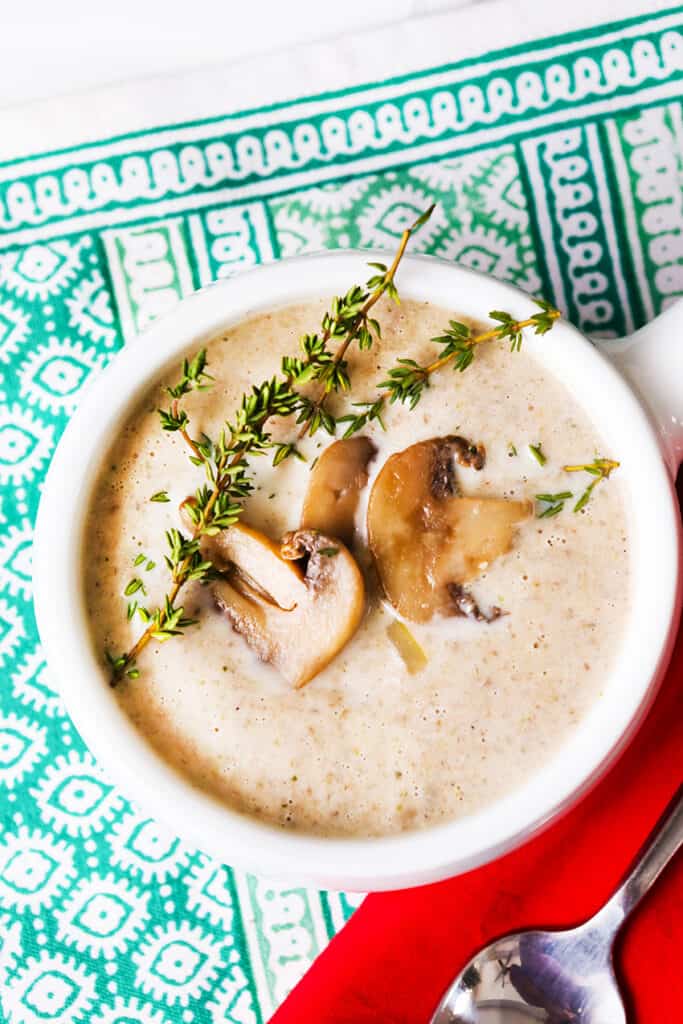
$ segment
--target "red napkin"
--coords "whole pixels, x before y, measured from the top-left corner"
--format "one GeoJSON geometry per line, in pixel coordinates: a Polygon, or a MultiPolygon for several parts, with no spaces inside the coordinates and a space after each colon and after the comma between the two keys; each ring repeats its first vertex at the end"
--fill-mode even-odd
{"type": "MultiPolygon", "coordinates": [[[[573,926],[593,914],[610,895],[683,779],[683,634],[681,630],[667,676],[649,716],[619,761],[577,806],[546,831],[516,851],[495,862],[454,879],[424,887],[369,896],[337,937],[333,940],[271,1020],[277,1024],[426,1024],[447,985],[476,951],[498,936],[524,927],[573,926]]],[[[634,1024],[681,1024],[683,1020],[683,854],[666,871],[627,924],[616,948],[615,962],[634,1024]]]]}

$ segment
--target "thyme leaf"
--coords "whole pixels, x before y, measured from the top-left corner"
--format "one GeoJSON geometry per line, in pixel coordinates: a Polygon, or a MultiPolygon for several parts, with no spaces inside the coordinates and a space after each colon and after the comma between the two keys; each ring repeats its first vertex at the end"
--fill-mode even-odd
{"type": "Polygon", "coordinates": [[[141,590],[145,592],[143,583],[141,579],[134,577],[129,581],[124,590],[124,596],[129,597],[141,590]]]}
{"type": "Polygon", "coordinates": [[[534,497],[541,505],[541,510],[537,512],[537,518],[544,518],[553,517],[561,512],[567,499],[571,499],[573,495],[571,491],[564,491],[553,494],[549,493],[538,494],[534,497]]]}
{"type": "Polygon", "coordinates": [[[530,444],[527,446],[530,453],[540,466],[544,466],[547,462],[547,457],[542,450],[542,445],[540,442],[534,445],[530,444]]]}

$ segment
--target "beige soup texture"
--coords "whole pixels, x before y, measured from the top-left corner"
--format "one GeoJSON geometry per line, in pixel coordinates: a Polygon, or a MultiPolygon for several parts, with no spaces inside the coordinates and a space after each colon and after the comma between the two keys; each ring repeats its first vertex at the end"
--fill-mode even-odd
{"type": "MultiPolygon", "coordinates": [[[[527,352],[511,353],[504,342],[483,345],[473,365],[462,375],[447,369],[436,375],[415,411],[393,404],[385,417],[386,432],[374,423],[365,433],[378,448],[357,511],[354,553],[366,576],[368,602],[359,630],[333,661],[303,689],[293,689],[234,632],[205,587],[188,585],[182,603],[201,622],[180,638],[147,646],[139,661],[140,677],[117,685],[118,700],[146,740],[193,783],[238,810],[284,827],[325,835],[380,836],[454,819],[482,808],[524,782],[552,757],[599,695],[617,651],[628,612],[630,583],[626,518],[619,474],[597,487],[585,511],[573,514],[571,501],[554,519],[528,518],[516,528],[511,550],[486,566],[468,585],[482,608],[500,607],[507,613],[492,623],[440,617],[408,626],[428,657],[423,669],[411,675],[387,632],[397,614],[382,598],[367,548],[366,509],[373,481],[389,457],[416,442],[457,433],[487,448],[484,469],[455,467],[457,483],[464,496],[532,499],[538,492],[579,491],[590,478],[568,476],[561,467],[605,455],[590,422],[560,382],[550,377],[527,352]],[[540,467],[527,446],[541,442],[548,462],[540,467]]],[[[124,588],[134,572],[144,579],[150,605],[162,599],[168,580],[163,560],[164,530],[179,526],[178,506],[202,481],[178,436],[161,432],[156,409],[166,403],[161,387],[175,379],[174,371],[150,388],[112,444],[93,494],[86,528],[84,584],[95,649],[129,649],[142,625],[127,621],[124,588]],[[156,563],[150,571],[132,569],[140,552],[156,563]],[[152,503],[151,495],[166,489],[170,503],[152,503]]],[[[296,354],[299,336],[314,329],[328,303],[322,301],[293,305],[247,321],[214,338],[208,346],[209,369],[217,382],[211,390],[192,394],[187,402],[193,434],[216,435],[250,386],[278,372],[282,354],[296,354]]],[[[350,355],[354,400],[369,399],[398,356],[427,361],[436,353],[431,341],[454,313],[406,300],[400,307],[379,305],[383,339],[369,352],[350,355]]],[[[300,524],[312,459],[332,442],[320,433],[303,444],[310,463],[290,460],[275,470],[264,457],[255,461],[256,489],[246,502],[244,520],[275,540],[300,524]]]]}

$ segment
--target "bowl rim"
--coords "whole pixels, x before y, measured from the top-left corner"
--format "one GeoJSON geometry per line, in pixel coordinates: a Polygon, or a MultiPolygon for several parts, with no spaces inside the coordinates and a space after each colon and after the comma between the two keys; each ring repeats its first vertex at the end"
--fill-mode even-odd
{"type": "MultiPolygon", "coordinates": [[[[593,708],[543,770],[507,796],[469,816],[418,831],[383,837],[331,838],[284,830],[244,815],[192,785],[147,744],[120,707],[93,652],[87,631],[79,567],[84,511],[102,455],[115,430],[142,392],[184,353],[224,329],[259,312],[323,294],[345,291],[356,276],[359,261],[387,258],[382,250],[338,250],[289,258],[254,268],[195,292],[120,351],[106,369],[88,384],[54,454],[45,482],[36,525],[34,549],[34,600],[38,626],[49,667],[76,727],[97,760],[126,795],[197,846],[235,866],[289,882],[361,891],[399,888],[438,880],[494,859],[530,837],[578,799],[617,757],[651,705],[671,652],[680,606],[680,526],[672,483],[664,463],[659,438],[647,412],[617,370],[575,327],[561,320],[545,338],[525,337],[525,348],[545,365],[570,377],[569,389],[584,408],[591,395],[595,412],[600,396],[609,396],[609,409],[600,402],[601,421],[628,443],[624,475],[637,531],[632,538],[641,560],[641,527],[656,523],[651,573],[644,564],[647,594],[634,593],[644,634],[637,644],[627,637],[628,659],[621,648],[610,680],[619,670],[624,692],[599,697],[600,715],[593,708]],[[639,498],[634,479],[647,471],[647,500],[639,498]]],[[[399,284],[402,296],[448,305],[443,299],[459,293],[458,314],[481,316],[484,309],[507,308],[516,316],[528,315],[531,298],[513,285],[435,257],[407,255],[401,264],[399,284]]]]}

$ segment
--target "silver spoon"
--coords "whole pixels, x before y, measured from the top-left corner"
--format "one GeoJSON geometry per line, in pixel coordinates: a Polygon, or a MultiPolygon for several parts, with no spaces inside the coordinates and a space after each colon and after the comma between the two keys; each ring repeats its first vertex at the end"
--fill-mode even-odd
{"type": "Polygon", "coordinates": [[[626,1024],[626,1014],[613,969],[612,948],[615,937],[625,920],[683,844],[683,790],[682,786],[655,828],[625,880],[606,905],[592,918],[575,929],[560,931],[526,931],[506,936],[487,946],[474,957],[447,990],[431,1020],[431,1024],[593,1024],[626,1024]]]}

